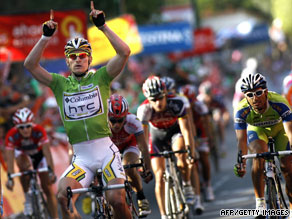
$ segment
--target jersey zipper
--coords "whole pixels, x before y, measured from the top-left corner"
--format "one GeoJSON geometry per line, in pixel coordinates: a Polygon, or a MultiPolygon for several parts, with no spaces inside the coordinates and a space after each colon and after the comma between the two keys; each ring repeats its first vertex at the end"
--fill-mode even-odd
{"type": "MultiPolygon", "coordinates": [[[[87,138],[87,141],[90,140],[87,126],[85,119],[83,119],[84,126],[87,138]]],[[[80,81],[78,81],[78,88],[79,92],[81,92],[80,83],[80,81]]]]}

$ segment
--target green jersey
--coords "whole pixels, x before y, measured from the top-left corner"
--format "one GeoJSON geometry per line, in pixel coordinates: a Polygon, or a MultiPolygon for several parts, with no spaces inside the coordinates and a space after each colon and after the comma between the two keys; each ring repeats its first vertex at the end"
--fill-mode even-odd
{"type": "Polygon", "coordinates": [[[74,75],[66,78],[58,74],[52,73],[53,79],[49,86],[55,95],[65,129],[71,144],[75,144],[77,143],[109,136],[111,132],[108,126],[107,119],[107,100],[110,94],[110,84],[113,78],[109,76],[105,66],[94,72],[90,72],[79,81],[74,75]]]}

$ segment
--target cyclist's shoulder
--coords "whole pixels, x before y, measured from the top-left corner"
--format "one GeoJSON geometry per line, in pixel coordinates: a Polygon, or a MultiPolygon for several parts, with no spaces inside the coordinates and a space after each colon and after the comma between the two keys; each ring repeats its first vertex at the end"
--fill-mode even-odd
{"type": "Polygon", "coordinates": [[[268,91],[268,100],[270,101],[281,102],[286,103],[287,101],[285,97],[284,97],[280,94],[273,91],[268,91]]]}

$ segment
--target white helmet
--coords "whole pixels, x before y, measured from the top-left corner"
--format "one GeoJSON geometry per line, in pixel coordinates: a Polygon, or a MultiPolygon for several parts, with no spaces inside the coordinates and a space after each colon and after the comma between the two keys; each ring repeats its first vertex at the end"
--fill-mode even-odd
{"type": "Polygon", "coordinates": [[[34,116],[34,115],[31,110],[25,107],[25,108],[18,109],[14,114],[12,118],[13,119],[13,123],[16,125],[31,123],[33,122],[34,116]]]}

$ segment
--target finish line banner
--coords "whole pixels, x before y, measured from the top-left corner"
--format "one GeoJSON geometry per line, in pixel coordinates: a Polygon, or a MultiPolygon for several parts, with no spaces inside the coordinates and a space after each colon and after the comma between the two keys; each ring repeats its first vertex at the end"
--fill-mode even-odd
{"type": "Polygon", "coordinates": [[[139,33],[141,37],[144,49],[142,53],[143,54],[163,53],[170,52],[189,50],[193,47],[194,40],[193,35],[193,31],[190,23],[186,22],[177,22],[175,23],[168,23],[160,25],[155,25],[139,26],[139,33]]]}
{"type": "MultiPolygon", "coordinates": [[[[12,53],[12,61],[24,61],[24,60],[30,51],[40,38],[42,34],[42,24],[50,18],[50,14],[48,11],[47,13],[29,14],[20,15],[0,16],[0,47],[5,47],[12,53]]],[[[70,11],[54,11],[54,19],[58,24],[58,28],[52,39],[50,41],[43,55],[43,58],[48,59],[53,59],[64,58],[64,46],[68,40],[75,36],[87,37],[86,13],[81,10],[72,10],[70,11]]]]}

